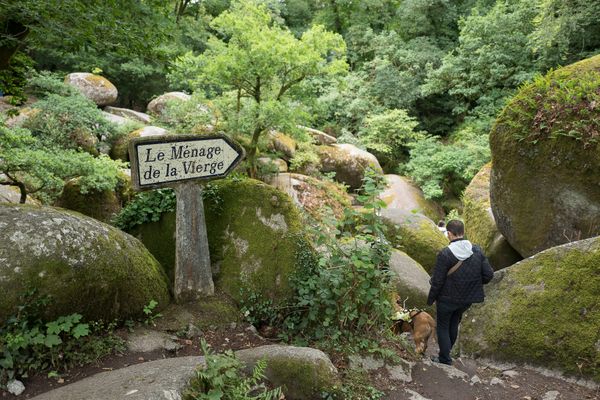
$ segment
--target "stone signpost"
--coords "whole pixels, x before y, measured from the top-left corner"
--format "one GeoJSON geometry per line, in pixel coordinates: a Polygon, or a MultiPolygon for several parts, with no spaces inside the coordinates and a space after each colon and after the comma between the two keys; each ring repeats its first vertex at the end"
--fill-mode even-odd
{"type": "Polygon", "coordinates": [[[245,154],[243,148],[224,135],[208,136],[174,135],[134,138],[129,145],[133,186],[137,190],[146,190],[164,187],[171,187],[175,189],[177,201],[176,222],[176,246],[174,290],[175,299],[179,302],[193,300],[201,296],[208,296],[214,294],[214,290],[205,220],[201,186],[197,181],[224,178],[240,163],[245,154]]]}

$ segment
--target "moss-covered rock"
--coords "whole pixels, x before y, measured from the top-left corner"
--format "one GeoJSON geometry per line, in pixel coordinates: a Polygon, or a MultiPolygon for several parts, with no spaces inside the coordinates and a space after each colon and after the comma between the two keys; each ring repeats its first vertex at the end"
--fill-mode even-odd
{"type": "Polygon", "coordinates": [[[271,150],[276,152],[281,153],[282,157],[288,161],[294,157],[297,147],[296,141],[291,137],[283,133],[275,131],[271,131],[269,134],[269,141],[268,146],[271,150]]]}
{"type": "Polygon", "coordinates": [[[370,167],[378,173],[383,175],[383,171],[377,159],[374,155],[351,144],[337,144],[329,146],[317,146],[317,151],[321,161],[321,172],[327,173],[331,172],[335,172],[335,179],[339,182],[346,184],[352,189],[359,189],[362,185],[362,179],[364,178],[365,170],[370,167]]]}
{"type": "MultiPolygon", "coordinates": [[[[9,203],[18,204],[20,201],[21,193],[18,187],[5,185],[0,185],[0,203],[9,203]]],[[[26,199],[26,203],[29,204],[39,205],[41,203],[36,200],[29,195],[28,195],[26,199]]]]}
{"type": "Polygon", "coordinates": [[[286,399],[295,400],[309,400],[318,398],[322,392],[330,390],[340,382],[337,374],[337,370],[326,354],[319,350],[311,348],[276,345],[271,345],[237,351],[234,355],[246,364],[249,373],[258,360],[264,359],[267,364],[265,374],[268,380],[275,386],[282,386],[286,399]]]}
{"type": "Polygon", "coordinates": [[[549,249],[496,273],[494,279],[486,288],[486,301],[482,304],[473,306],[463,320],[461,343],[467,353],[504,360],[521,362],[560,370],[570,374],[582,374],[600,382],[600,310],[598,300],[600,292],[600,275],[597,270],[600,263],[600,236],[549,249]]]}
{"type": "Polygon", "coordinates": [[[600,188],[598,177],[600,173],[600,107],[596,106],[600,98],[600,55],[551,72],[521,89],[500,114],[490,134],[490,141],[493,164],[491,176],[491,205],[499,229],[513,247],[525,257],[559,244],[600,234],[600,188]]]}
{"type": "Polygon", "coordinates": [[[110,190],[100,191],[92,190],[84,194],[81,193],[78,179],[72,179],[66,183],[60,196],[56,201],[54,205],[60,207],[79,212],[88,216],[107,223],[122,209],[122,201],[116,191],[110,190]]]}
{"type": "Polygon", "coordinates": [[[497,227],[491,209],[489,189],[490,185],[490,176],[492,164],[488,163],[483,167],[473,179],[465,191],[463,197],[463,213],[466,237],[475,244],[479,245],[487,256],[493,268],[497,270],[507,267],[523,259],[509,244],[497,227]]]}
{"type": "Polygon", "coordinates": [[[396,292],[402,300],[408,299],[407,303],[407,307],[412,308],[412,307],[423,308],[427,307],[427,299],[430,287],[429,281],[430,277],[423,267],[404,252],[397,250],[393,250],[390,261],[390,269],[394,274],[394,281],[396,292]]]}
{"type": "Polygon", "coordinates": [[[297,205],[301,207],[315,219],[320,220],[326,207],[332,210],[337,217],[341,217],[345,209],[351,207],[352,199],[339,184],[319,180],[315,178],[304,175],[291,173],[284,173],[273,176],[268,183],[289,195],[297,205]]]}
{"type": "Polygon", "coordinates": [[[439,230],[433,221],[421,214],[413,213],[397,209],[383,209],[382,214],[384,222],[388,226],[387,238],[395,248],[400,249],[424,267],[427,272],[431,273],[435,265],[437,254],[443,248],[448,245],[448,240],[439,230]]]}
{"type": "Polygon", "coordinates": [[[140,128],[120,137],[114,142],[112,147],[110,151],[110,157],[115,160],[129,161],[129,144],[132,139],[140,137],[157,136],[162,136],[167,134],[167,130],[159,127],[151,126],[145,126],[147,127],[140,128]]]}
{"type": "Polygon", "coordinates": [[[108,105],[113,103],[117,100],[118,94],[117,88],[107,79],[101,76],[88,73],[71,73],[65,77],[64,82],[75,87],[85,96],[100,106],[108,105]]]}
{"type": "Polygon", "coordinates": [[[420,188],[413,183],[409,178],[391,174],[385,175],[386,187],[384,191],[380,194],[380,198],[387,204],[387,208],[392,209],[399,209],[410,212],[417,212],[424,215],[433,220],[436,221],[443,217],[443,211],[439,205],[432,201],[425,198],[423,193],[420,188]]]}
{"type": "Polygon", "coordinates": [[[115,228],[80,214],[50,207],[0,204],[0,293],[0,320],[14,312],[22,293],[31,288],[37,289],[40,295],[50,295],[53,302],[46,307],[47,316],[51,318],[77,312],[89,319],[102,319],[110,321],[116,318],[128,318],[141,314],[143,307],[153,299],[163,306],[169,303],[169,294],[166,277],[159,264],[139,241],[115,228]]]}
{"type": "MultiPolygon", "coordinates": [[[[288,196],[275,188],[261,182],[249,179],[240,181],[228,179],[211,183],[211,197],[205,201],[206,224],[216,287],[232,297],[237,301],[242,301],[241,288],[258,292],[276,302],[290,295],[289,279],[296,266],[296,252],[300,246],[306,246],[299,211],[288,196]]],[[[175,256],[175,222],[174,213],[165,213],[158,222],[145,224],[137,227],[132,233],[139,238],[157,258],[168,272],[171,280],[173,276],[175,256]]]]}
{"type": "Polygon", "coordinates": [[[177,101],[187,101],[191,100],[191,96],[185,93],[181,92],[169,92],[155,98],[148,104],[147,109],[148,113],[157,115],[161,114],[166,107],[168,102],[177,101]]]}

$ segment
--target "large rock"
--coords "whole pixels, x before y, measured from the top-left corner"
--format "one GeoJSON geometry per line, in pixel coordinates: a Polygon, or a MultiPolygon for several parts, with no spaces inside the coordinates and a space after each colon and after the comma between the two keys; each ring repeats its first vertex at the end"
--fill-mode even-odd
{"type": "Polygon", "coordinates": [[[102,112],[102,116],[109,122],[118,126],[122,126],[126,124],[131,122],[132,121],[124,117],[116,115],[103,111],[102,112]]]}
{"type": "Polygon", "coordinates": [[[300,174],[288,173],[282,173],[271,177],[267,182],[270,184],[289,195],[297,205],[301,207],[312,216],[318,220],[322,219],[326,207],[332,210],[337,217],[341,217],[345,209],[351,207],[352,198],[336,184],[300,174]]]}
{"type": "MultiPolygon", "coordinates": [[[[20,203],[21,193],[17,186],[0,185],[0,203],[11,203],[16,204],[20,203]]],[[[26,204],[32,204],[39,205],[40,203],[29,195],[28,195],[26,199],[26,204]]],[[[0,175],[0,179],[2,179],[2,175],[0,175]]]]}
{"type": "Polygon", "coordinates": [[[289,136],[283,133],[275,131],[271,131],[269,134],[269,147],[271,150],[281,154],[284,159],[288,161],[292,159],[294,156],[297,148],[297,144],[295,140],[289,136]]]}
{"type": "MultiPolygon", "coordinates": [[[[94,218],[103,222],[109,223],[122,208],[122,204],[126,199],[122,198],[117,191],[111,190],[98,191],[93,189],[84,194],[80,190],[79,180],[77,178],[71,180],[66,183],[60,196],[56,201],[54,205],[60,207],[79,212],[87,216],[94,218]]],[[[127,183],[123,182],[121,185],[127,183]]]]}
{"type": "Polygon", "coordinates": [[[112,147],[110,151],[110,157],[115,160],[130,161],[128,152],[130,140],[140,137],[159,136],[167,135],[168,131],[166,129],[154,126],[147,126],[135,130],[129,133],[120,137],[114,142],[112,147]]]}
{"type": "Polygon", "coordinates": [[[32,400],[120,400],[124,399],[131,400],[181,400],[190,379],[195,376],[196,368],[205,365],[205,357],[193,356],[164,359],[136,364],[128,367],[96,374],[76,382],[37,396],[32,400]]]}
{"type": "Polygon", "coordinates": [[[140,122],[144,124],[149,124],[151,121],[151,117],[147,114],[129,109],[124,108],[110,107],[104,107],[104,112],[125,118],[129,120],[134,121],[140,122]]]}
{"type": "Polygon", "coordinates": [[[429,281],[430,277],[423,267],[404,252],[397,250],[393,250],[390,260],[390,270],[394,275],[394,280],[396,291],[402,300],[408,299],[406,303],[409,308],[415,307],[419,308],[423,308],[427,307],[427,299],[430,287],[429,281]]]}
{"type": "Polygon", "coordinates": [[[170,301],[166,278],[158,263],[139,241],[115,228],[77,213],[48,207],[0,204],[0,293],[0,321],[12,314],[19,304],[19,295],[31,288],[36,288],[40,295],[50,295],[53,301],[45,309],[48,318],[79,312],[90,320],[101,319],[109,321],[134,317],[142,313],[143,307],[153,299],[163,307],[170,301]]]}
{"type": "Polygon", "coordinates": [[[493,268],[497,270],[507,267],[523,259],[510,245],[501,232],[497,228],[491,208],[490,201],[489,187],[491,168],[491,162],[484,166],[473,179],[465,191],[463,197],[463,213],[466,237],[472,242],[480,246],[490,261],[493,268]]]}
{"type": "Polygon", "coordinates": [[[600,290],[600,277],[597,272],[600,261],[600,236],[552,248],[495,273],[494,279],[485,289],[487,295],[485,303],[471,307],[464,319],[461,334],[461,342],[466,352],[486,357],[537,365],[547,368],[558,369],[570,374],[580,374],[600,380],[600,312],[598,305],[600,290]]]}
{"type": "Polygon", "coordinates": [[[336,172],[335,179],[338,181],[348,185],[352,189],[359,189],[362,185],[362,181],[366,169],[370,167],[380,174],[384,173],[377,159],[374,155],[351,144],[336,144],[331,146],[318,146],[317,151],[321,160],[321,172],[327,173],[332,172],[336,172]]]}
{"type": "Polygon", "coordinates": [[[309,400],[318,398],[321,393],[330,390],[339,383],[336,369],[327,355],[321,351],[313,348],[276,345],[269,345],[255,348],[237,351],[235,356],[247,364],[247,369],[249,373],[258,360],[264,359],[267,364],[265,374],[268,380],[275,386],[282,386],[286,399],[295,400],[309,400]]]}
{"type": "Polygon", "coordinates": [[[185,93],[181,92],[169,92],[155,98],[148,104],[147,109],[148,113],[158,115],[160,115],[166,107],[168,102],[181,101],[189,101],[191,98],[191,96],[185,93]]]}
{"type": "Polygon", "coordinates": [[[424,267],[427,272],[431,273],[435,265],[438,252],[449,244],[448,239],[440,232],[435,223],[421,214],[413,213],[397,209],[383,209],[381,214],[386,225],[388,226],[387,237],[394,247],[400,249],[424,267]]]}
{"type": "MultiPolygon", "coordinates": [[[[229,295],[237,301],[242,300],[241,288],[258,292],[276,302],[291,295],[289,280],[296,267],[296,254],[299,249],[309,247],[302,234],[302,225],[299,213],[292,201],[286,194],[270,186],[258,181],[249,179],[241,181],[224,180],[211,184],[211,193],[205,201],[206,221],[215,286],[229,295]]],[[[158,222],[144,224],[135,228],[133,232],[157,258],[172,278],[173,274],[175,249],[175,228],[174,213],[165,213],[158,222]]]]}
{"type": "Polygon", "coordinates": [[[64,82],[77,88],[83,95],[91,100],[99,106],[103,106],[112,104],[117,100],[118,94],[117,88],[107,79],[101,76],[89,73],[71,73],[65,77],[64,82]]]}
{"type": "Polygon", "coordinates": [[[435,221],[443,217],[443,211],[439,205],[425,198],[423,193],[420,188],[413,183],[409,178],[391,174],[385,175],[386,187],[384,191],[380,194],[380,198],[387,204],[387,208],[392,209],[399,209],[410,212],[416,212],[424,215],[435,221]]]}
{"type": "Polygon", "coordinates": [[[522,256],[526,257],[550,247],[574,240],[600,235],[600,143],[598,139],[600,128],[597,122],[600,118],[600,109],[597,105],[597,93],[600,89],[600,56],[596,56],[552,72],[521,89],[501,113],[490,134],[493,165],[491,177],[491,205],[499,229],[509,242],[522,256]]]}
{"type": "Polygon", "coordinates": [[[322,145],[329,145],[337,143],[337,138],[319,130],[307,127],[301,126],[297,126],[306,131],[313,139],[314,143],[322,145]]]}

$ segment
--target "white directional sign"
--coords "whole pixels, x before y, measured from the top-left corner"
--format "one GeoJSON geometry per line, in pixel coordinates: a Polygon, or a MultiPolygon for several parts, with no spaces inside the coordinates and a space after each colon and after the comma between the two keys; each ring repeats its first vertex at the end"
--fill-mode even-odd
{"type": "Polygon", "coordinates": [[[137,138],[131,141],[129,149],[132,173],[132,183],[137,190],[153,189],[158,187],[169,186],[173,183],[190,180],[205,180],[222,178],[231,172],[244,156],[244,151],[239,145],[223,135],[211,136],[168,135],[164,136],[137,138]]]}

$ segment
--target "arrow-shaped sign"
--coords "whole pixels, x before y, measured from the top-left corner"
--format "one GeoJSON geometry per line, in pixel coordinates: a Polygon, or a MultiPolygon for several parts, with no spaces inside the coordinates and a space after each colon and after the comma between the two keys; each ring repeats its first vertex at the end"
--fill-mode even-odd
{"type": "Polygon", "coordinates": [[[224,135],[207,136],[173,135],[167,135],[132,139],[129,146],[132,174],[132,182],[136,190],[144,190],[167,186],[171,186],[173,183],[191,180],[206,180],[223,178],[231,172],[244,157],[244,150],[236,143],[224,135]]]}

